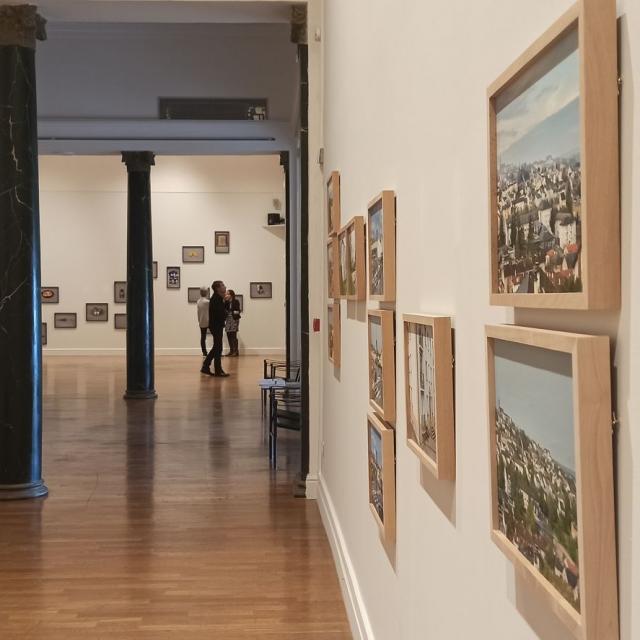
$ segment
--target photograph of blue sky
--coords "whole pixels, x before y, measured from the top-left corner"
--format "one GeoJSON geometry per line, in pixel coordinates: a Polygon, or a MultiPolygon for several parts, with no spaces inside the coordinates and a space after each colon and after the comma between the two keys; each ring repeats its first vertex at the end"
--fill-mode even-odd
{"type": "Polygon", "coordinates": [[[571,354],[553,351],[499,340],[494,341],[496,406],[501,407],[530,438],[549,451],[555,460],[575,474],[575,453],[573,407],[573,390],[571,354]]]}
{"type": "Polygon", "coordinates": [[[574,50],[535,82],[498,112],[496,116],[496,124],[498,164],[519,164],[544,160],[548,155],[557,158],[570,156],[580,151],[579,74],[580,68],[578,51],[574,50]]]}

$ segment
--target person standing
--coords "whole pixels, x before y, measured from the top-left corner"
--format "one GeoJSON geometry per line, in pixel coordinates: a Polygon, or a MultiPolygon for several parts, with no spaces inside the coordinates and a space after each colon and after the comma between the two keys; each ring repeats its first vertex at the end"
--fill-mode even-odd
{"type": "Polygon", "coordinates": [[[213,282],[212,286],[213,292],[209,305],[209,329],[213,336],[213,346],[202,365],[201,372],[206,375],[221,377],[227,377],[230,375],[223,371],[221,364],[223,335],[226,317],[226,312],[224,298],[226,291],[226,287],[223,281],[218,280],[213,282]],[[215,364],[213,373],[210,368],[212,362],[215,364]]]}
{"type": "Polygon", "coordinates": [[[225,328],[229,345],[228,357],[235,357],[239,356],[238,341],[237,334],[239,330],[239,324],[241,316],[240,309],[240,302],[236,298],[235,293],[232,289],[228,289],[225,299],[226,317],[225,324],[225,328]]]}
{"type": "Polygon", "coordinates": [[[200,343],[203,356],[206,358],[208,354],[206,343],[207,333],[209,325],[209,306],[210,302],[209,295],[209,290],[205,287],[200,287],[200,297],[197,302],[197,313],[200,332],[200,343]]]}

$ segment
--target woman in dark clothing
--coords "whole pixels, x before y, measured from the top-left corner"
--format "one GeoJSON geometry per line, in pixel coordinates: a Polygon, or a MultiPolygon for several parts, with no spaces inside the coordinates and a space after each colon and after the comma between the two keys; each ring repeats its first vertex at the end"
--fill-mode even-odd
{"type": "Polygon", "coordinates": [[[228,357],[235,357],[239,356],[237,332],[238,334],[241,315],[240,310],[240,302],[236,299],[235,292],[229,289],[225,298],[226,317],[225,324],[225,328],[227,335],[229,346],[228,357]]]}

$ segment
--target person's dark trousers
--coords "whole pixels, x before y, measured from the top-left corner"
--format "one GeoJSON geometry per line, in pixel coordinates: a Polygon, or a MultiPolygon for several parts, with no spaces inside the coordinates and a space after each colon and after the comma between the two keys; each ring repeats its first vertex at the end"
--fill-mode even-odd
{"type": "Polygon", "coordinates": [[[207,356],[202,366],[203,370],[209,369],[213,361],[214,366],[214,373],[219,374],[223,372],[221,364],[221,360],[223,344],[223,335],[224,327],[212,330],[213,340],[213,347],[207,356]]]}
{"type": "Polygon", "coordinates": [[[238,345],[237,332],[227,332],[227,336],[229,345],[229,356],[238,355],[238,345]]]}
{"type": "Polygon", "coordinates": [[[200,328],[201,333],[201,337],[200,342],[202,352],[205,357],[208,355],[206,344],[206,340],[208,328],[200,328]]]}

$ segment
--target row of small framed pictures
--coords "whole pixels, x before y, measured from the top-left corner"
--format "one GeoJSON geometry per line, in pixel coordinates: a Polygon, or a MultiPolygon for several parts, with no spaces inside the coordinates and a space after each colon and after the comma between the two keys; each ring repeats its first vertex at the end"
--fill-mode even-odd
{"type": "MultiPolygon", "coordinates": [[[[59,329],[77,329],[77,313],[54,313],[54,328],[59,329]]],[[[114,328],[117,330],[127,330],[127,313],[116,313],[114,316],[114,328]]],[[[41,325],[42,329],[42,345],[46,347],[48,340],[48,324],[44,321],[41,325]]],[[[86,322],[107,322],[108,318],[106,312],[104,318],[97,319],[89,316],[89,310],[87,309],[86,322]]]]}
{"type": "MultiPolygon", "coordinates": [[[[503,325],[486,327],[489,424],[491,463],[491,536],[494,542],[548,600],[559,619],[579,637],[588,637],[583,630],[616,624],[617,602],[615,523],[611,419],[610,345],[607,337],[503,325]]],[[[450,317],[404,314],[404,361],[407,445],[438,480],[455,480],[455,457],[453,342],[450,317]]],[[[395,540],[395,430],[387,425],[395,423],[395,371],[392,311],[369,311],[369,400],[376,411],[368,415],[370,505],[386,542],[395,540]]]]}
{"type": "Polygon", "coordinates": [[[327,185],[328,215],[330,221],[329,236],[327,243],[327,276],[329,298],[360,301],[366,299],[390,303],[395,301],[396,262],[395,257],[395,195],[393,191],[385,190],[369,203],[366,225],[363,216],[356,216],[340,229],[332,225],[339,225],[340,213],[339,191],[340,177],[338,172],[334,170],[327,185]],[[365,272],[369,274],[367,291],[365,272]]]}

